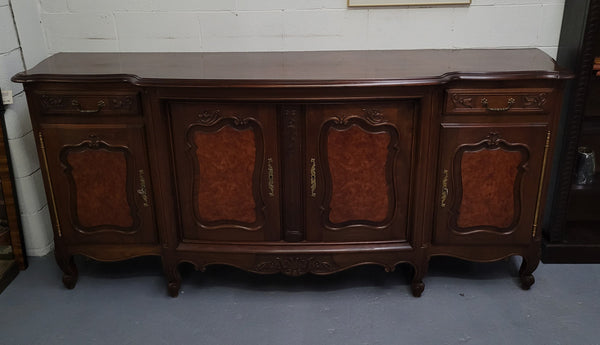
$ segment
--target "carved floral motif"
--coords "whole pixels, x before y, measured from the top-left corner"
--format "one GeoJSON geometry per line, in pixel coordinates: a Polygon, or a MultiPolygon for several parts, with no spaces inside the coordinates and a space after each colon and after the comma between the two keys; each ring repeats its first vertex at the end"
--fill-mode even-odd
{"type": "Polygon", "coordinates": [[[373,124],[377,124],[382,123],[385,119],[383,115],[379,110],[373,109],[362,109],[364,113],[364,118],[365,116],[366,120],[373,124]]]}
{"type": "Polygon", "coordinates": [[[473,98],[469,96],[463,96],[458,94],[454,94],[451,99],[456,109],[457,108],[473,108],[473,98]]]}
{"type": "Polygon", "coordinates": [[[349,120],[347,116],[343,115],[336,115],[333,120],[334,124],[338,125],[345,126],[347,125],[349,120]]]}
{"type": "MultiPolygon", "coordinates": [[[[222,115],[220,110],[208,111],[209,110],[199,113],[197,116],[201,125],[206,126],[211,126],[224,119],[222,115]]],[[[244,126],[248,124],[250,120],[249,118],[243,116],[235,115],[230,118],[233,122],[235,126],[244,126]]]]}
{"type": "Polygon", "coordinates": [[[291,276],[299,276],[308,273],[330,273],[336,270],[337,266],[329,256],[273,256],[271,257],[267,257],[259,258],[255,267],[255,271],[266,273],[274,273],[279,272],[291,276]]]}
{"type": "Polygon", "coordinates": [[[499,133],[495,132],[489,132],[487,138],[486,136],[487,145],[491,147],[496,147],[499,145],[500,135],[499,133]]]}
{"type": "Polygon", "coordinates": [[[88,136],[89,140],[84,144],[87,144],[87,146],[93,149],[98,149],[100,145],[101,142],[99,138],[96,134],[91,134],[88,136]]]}
{"type": "Polygon", "coordinates": [[[206,126],[210,126],[214,124],[220,120],[222,118],[220,110],[216,110],[214,111],[204,111],[198,114],[197,116],[201,124],[206,126]]]}
{"type": "Polygon", "coordinates": [[[247,117],[235,116],[232,117],[232,118],[235,125],[238,126],[244,126],[248,124],[249,120],[247,117]]]}
{"type": "Polygon", "coordinates": [[[112,98],[111,101],[110,100],[113,109],[121,110],[122,109],[127,110],[131,110],[133,103],[133,101],[131,97],[125,97],[121,98],[112,98]]]}
{"type": "MultiPolygon", "coordinates": [[[[382,112],[376,109],[372,109],[362,109],[362,117],[368,122],[373,125],[376,125],[384,122],[385,120],[384,116],[382,112]]],[[[334,124],[343,126],[347,126],[351,118],[360,117],[356,115],[338,115],[333,118],[334,124]]]]}
{"type": "Polygon", "coordinates": [[[540,94],[533,96],[524,96],[524,105],[523,103],[524,108],[543,108],[547,101],[547,94],[545,93],[540,93],[540,94]]]}
{"type": "Polygon", "coordinates": [[[288,155],[296,154],[294,153],[299,152],[299,147],[297,144],[298,139],[297,136],[298,130],[297,125],[297,121],[298,115],[296,109],[290,108],[285,108],[283,116],[286,129],[287,139],[288,137],[286,149],[288,155]]]}
{"type": "Polygon", "coordinates": [[[42,95],[41,97],[41,101],[44,108],[57,107],[62,107],[63,105],[63,98],[61,97],[50,96],[46,95],[42,95]]]}
{"type": "MultiPolygon", "coordinates": [[[[60,96],[43,95],[40,97],[42,106],[46,110],[58,109],[56,110],[67,109],[73,109],[80,110],[84,102],[80,101],[81,98],[85,98],[89,100],[90,97],[60,96]]],[[[110,97],[108,102],[105,102],[104,99],[98,98],[91,103],[98,104],[102,103],[105,108],[109,110],[120,111],[129,111],[134,110],[134,99],[130,96],[117,96],[113,97],[110,97]]]]}

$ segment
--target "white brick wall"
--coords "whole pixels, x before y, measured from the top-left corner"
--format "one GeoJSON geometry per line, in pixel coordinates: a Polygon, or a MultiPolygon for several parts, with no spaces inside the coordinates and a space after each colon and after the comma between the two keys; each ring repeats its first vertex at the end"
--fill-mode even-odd
{"type": "Polygon", "coordinates": [[[44,255],[53,249],[52,231],[39,163],[37,157],[33,133],[22,85],[10,81],[11,77],[25,68],[23,61],[29,61],[32,65],[38,62],[48,54],[39,19],[39,12],[33,1],[16,1],[14,7],[9,6],[9,0],[0,0],[0,87],[4,90],[12,90],[14,95],[14,104],[6,106],[5,120],[7,129],[7,134],[15,179],[14,183],[16,188],[20,208],[26,251],[28,255],[44,255]],[[19,27],[24,35],[18,35],[12,15],[20,11],[26,21],[19,27]],[[27,37],[28,54],[23,56],[18,37],[23,41],[27,37]]]}
{"type": "Polygon", "coordinates": [[[13,22],[12,15],[10,7],[5,4],[3,7],[0,1],[0,52],[6,52],[10,51],[19,47],[19,44],[16,31],[13,22]]]}
{"type": "Polygon", "coordinates": [[[25,1],[21,0],[14,0],[11,4],[20,41],[22,53],[26,68],[31,68],[48,56],[48,50],[44,34],[42,28],[40,15],[41,11],[39,2],[30,0],[25,1]]]}
{"type": "Polygon", "coordinates": [[[232,51],[380,49],[538,47],[555,56],[565,0],[472,0],[471,6],[361,8],[347,8],[345,0],[230,0],[210,1],[188,0],[40,0],[42,12],[42,23],[51,53],[62,51],[232,51]]]}
{"type": "Polygon", "coordinates": [[[22,71],[24,68],[20,49],[16,48],[7,52],[0,52],[0,88],[4,90],[12,90],[15,95],[23,91],[23,86],[19,83],[14,83],[10,80],[13,75],[18,71],[22,71]]]}
{"type": "Polygon", "coordinates": [[[194,13],[152,12],[148,13],[132,12],[119,12],[114,14],[119,47],[122,50],[149,51],[196,51],[200,49],[200,24],[198,16],[194,13]]]}

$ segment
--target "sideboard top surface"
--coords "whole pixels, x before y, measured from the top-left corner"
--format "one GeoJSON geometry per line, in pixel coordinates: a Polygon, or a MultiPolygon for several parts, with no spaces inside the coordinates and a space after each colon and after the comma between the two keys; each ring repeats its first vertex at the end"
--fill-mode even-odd
{"type": "Polygon", "coordinates": [[[127,81],[136,85],[162,85],[172,83],[176,85],[217,84],[236,82],[244,85],[277,84],[301,85],[308,84],[363,84],[367,83],[386,84],[436,84],[455,79],[543,79],[570,78],[571,74],[557,65],[553,59],[538,49],[464,49],[460,50],[412,50],[364,51],[275,52],[217,53],[58,53],[46,59],[32,69],[13,76],[14,82],[63,81],[77,82],[94,81],[127,81]]]}

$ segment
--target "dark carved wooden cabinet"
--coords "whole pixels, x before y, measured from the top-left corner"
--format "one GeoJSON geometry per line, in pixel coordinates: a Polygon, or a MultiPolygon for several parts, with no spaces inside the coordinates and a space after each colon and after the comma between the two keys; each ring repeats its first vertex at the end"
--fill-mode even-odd
{"type": "Polygon", "coordinates": [[[136,246],[156,245],[158,241],[152,197],[152,187],[148,159],[148,153],[143,114],[139,102],[138,92],[123,94],[106,94],[102,92],[83,93],[79,87],[71,91],[39,90],[40,95],[31,102],[32,109],[36,109],[37,138],[41,161],[45,175],[45,186],[52,209],[57,241],[55,254],[59,263],[65,272],[64,283],[73,287],[77,279],[77,271],[72,261],[72,252],[84,251],[91,257],[102,260],[115,260],[120,258],[120,251],[107,250],[101,245],[136,246]]]}
{"type": "Polygon", "coordinates": [[[362,264],[378,264],[390,271],[401,262],[414,266],[413,293],[420,296],[429,259],[436,255],[448,255],[476,261],[493,261],[517,254],[524,258],[520,276],[525,289],[533,283],[532,273],[539,261],[540,234],[536,227],[542,214],[563,81],[570,76],[541,51],[519,50],[161,54],[58,54],[13,79],[25,84],[38,142],[55,229],[56,256],[68,287],[73,287],[78,275],[71,256],[78,254],[109,262],[148,254],[161,256],[171,295],[177,296],[181,282],[177,265],[188,261],[200,269],[212,264],[229,264],[255,273],[328,274],[362,264]]]}

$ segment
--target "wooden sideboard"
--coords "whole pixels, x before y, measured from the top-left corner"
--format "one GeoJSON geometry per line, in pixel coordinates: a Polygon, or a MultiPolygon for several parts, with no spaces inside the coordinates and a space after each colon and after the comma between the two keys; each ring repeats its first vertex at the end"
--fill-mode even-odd
{"type": "Polygon", "coordinates": [[[106,262],[148,255],[161,256],[171,296],[177,296],[181,282],[177,265],[187,261],[200,270],[211,264],[226,264],[257,273],[328,274],[359,265],[376,263],[391,272],[399,262],[413,265],[412,293],[418,297],[424,289],[423,279],[431,256],[444,255],[485,263],[515,255],[524,257],[519,276],[526,290],[535,282],[532,275],[540,260],[540,233],[538,225],[542,217],[564,81],[572,76],[537,49],[516,50],[447,50],[233,53],[60,53],[47,59],[34,68],[12,78],[25,85],[54,227],[57,262],[64,273],[63,284],[72,289],[79,276],[72,255],[82,255],[106,262]]]}

